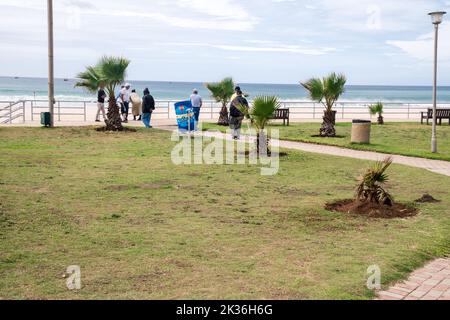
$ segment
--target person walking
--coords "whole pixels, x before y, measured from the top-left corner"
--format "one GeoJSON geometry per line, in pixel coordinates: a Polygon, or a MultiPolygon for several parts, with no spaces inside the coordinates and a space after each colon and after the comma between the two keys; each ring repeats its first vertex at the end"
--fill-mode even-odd
{"type": "Polygon", "coordinates": [[[199,121],[200,114],[201,108],[203,104],[202,98],[199,94],[198,90],[194,88],[193,93],[190,97],[190,100],[193,108],[194,114],[195,124],[195,128],[197,131],[197,125],[199,121]]]}
{"type": "Polygon", "coordinates": [[[119,106],[121,111],[120,111],[122,115],[124,107],[123,105],[122,96],[122,91],[123,91],[125,87],[123,84],[119,90],[119,92],[116,97],[116,102],[117,106],[119,106]]]}
{"type": "Polygon", "coordinates": [[[104,89],[104,85],[102,84],[101,83],[98,92],[97,106],[98,108],[96,116],[96,122],[100,122],[100,114],[101,112],[103,116],[103,120],[106,121],[105,101],[106,97],[107,97],[106,93],[104,89]]]}
{"type": "Polygon", "coordinates": [[[130,101],[132,105],[132,112],[134,119],[134,121],[139,120],[137,121],[141,121],[142,104],[142,100],[140,96],[135,92],[137,91],[133,89],[131,94],[130,97],[130,101]],[[139,117],[138,119],[136,118],[139,117]]]}
{"type": "Polygon", "coordinates": [[[128,83],[126,83],[124,87],[121,89],[120,96],[122,108],[121,113],[122,111],[123,122],[126,123],[128,122],[129,105],[130,99],[130,91],[131,85],[128,83]]]}
{"type": "Polygon", "coordinates": [[[142,99],[142,120],[146,128],[152,128],[151,124],[150,126],[151,118],[152,114],[155,109],[155,101],[148,88],[147,87],[144,91],[144,95],[142,99]]]}
{"type": "Polygon", "coordinates": [[[236,90],[236,97],[232,100],[230,110],[230,128],[232,131],[232,137],[235,141],[240,139],[240,134],[241,130],[242,122],[245,116],[241,109],[243,107],[248,109],[249,105],[247,100],[243,96],[243,94],[240,90],[236,90]]]}

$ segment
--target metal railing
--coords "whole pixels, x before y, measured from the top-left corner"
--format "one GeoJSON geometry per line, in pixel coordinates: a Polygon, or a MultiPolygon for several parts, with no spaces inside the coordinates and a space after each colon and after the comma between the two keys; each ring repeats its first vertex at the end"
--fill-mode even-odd
{"type": "MultiPolygon", "coordinates": [[[[83,117],[83,121],[87,121],[87,105],[93,102],[85,101],[66,101],[62,100],[60,101],[56,101],[54,111],[55,121],[63,121],[62,117],[68,116],[75,117],[73,116],[83,117]]],[[[40,115],[40,113],[48,111],[49,105],[47,100],[26,100],[25,103],[30,105],[30,111],[31,121],[35,121],[35,116],[40,115]]]]}
{"type": "MultiPolygon", "coordinates": [[[[425,112],[430,108],[432,108],[432,104],[409,102],[389,102],[384,104],[384,112],[383,116],[388,119],[409,120],[414,119],[420,119],[421,112],[425,112]]],[[[337,119],[348,120],[359,117],[364,118],[372,118],[368,108],[376,102],[362,101],[348,101],[336,103],[333,109],[335,110],[337,119]]],[[[281,102],[282,108],[289,108],[292,119],[322,119],[324,107],[321,103],[306,102],[300,101],[302,102],[281,102]]],[[[439,103],[438,108],[450,108],[450,103],[440,104],[439,103]]]]}
{"type": "MultiPolygon", "coordinates": [[[[0,123],[7,124],[30,121],[37,121],[41,112],[48,112],[48,100],[21,100],[16,102],[10,101],[0,101],[0,123]]],[[[97,112],[97,103],[93,101],[56,100],[54,111],[55,121],[60,122],[80,121],[83,122],[94,120],[97,112]]],[[[402,120],[415,120],[420,119],[420,113],[425,112],[433,106],[431,104],[408,102],[388,102],[384,104],[384,116],[387,120],[391,119],[402,120]]],[[[290,115],[292,120],[318,120],[322,118],[323,114],[324,106],[319,103],[304,101],[280,101],[281,108],[290,108],[290,115]]],[[[337,120],[349,120],[357,118],[367,119],[371,118],[368,107],[375,102],[365,101],[344,101],[336,103],[334,108],[337,120]]],[[[176,119],[173,105],[177,100],[156,100],[156,109],[153,114],[153,119],[176,119]]],[[[204,101],[201,119],[210,120],[218,118],[221,108],[221,104],[213,101],[204,101]]],[[[440,104],[438,108],[450,108],[450,103],[445,104],[440,104]]]]}
{"type": "Polygon", "coordinates": [[[25,123],[25,115],[26,105],[25,101],[18,101],[14,102],[6,101],[0,101],[0,124],[12,124],[14,120],[19,120],[24,123],[25,123]]]}

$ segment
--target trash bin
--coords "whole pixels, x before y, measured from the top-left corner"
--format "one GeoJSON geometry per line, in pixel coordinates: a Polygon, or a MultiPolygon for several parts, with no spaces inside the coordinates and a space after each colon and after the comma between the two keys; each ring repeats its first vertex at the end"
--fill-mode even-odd
{"type": "Polygon", "coordinates": [[[41,124],[46,127],[50,127],[51,123],[51,116],[50,112],[41,112],[40,116],[41,118],[41,124]]]}
{"type": "Polygon", "coordinates": [[[371,121],[365,120],[353,120],[352,129],[352,133],[351,142],[353,143],[370,144],[371,128],[371,121]]]}

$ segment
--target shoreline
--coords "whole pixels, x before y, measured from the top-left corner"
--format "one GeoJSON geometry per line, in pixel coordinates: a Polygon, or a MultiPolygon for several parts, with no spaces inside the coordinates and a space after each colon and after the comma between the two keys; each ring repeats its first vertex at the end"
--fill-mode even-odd
{"type": "MultiPolygon", "coordinates": [[[[351,88],[411,88],[432,89],[432,85],[414,84],[347,84],[346,87],[351,88]]],[[[215,80],[196,81],[164,80],[149,80],[129,79],[125,82],[136,83],[154,83],[177,84],[202,84],[217,81],[215,80]]],[[[293,83],[280,83],[258,82],[240,82],[235,82],[241,85],[246,85],[289,86],[294,86],[299,87],[299,84],[297,82],[293,83]]],[[[47,81],[47,77],[19,76],[8,76],[0,75],[0,80],[4,79],[19,80],[27,79],[32,80],[42,80],[47,81]]],[[[75,82],[76,78],[55,77],[55,81],[70,82],[75,82]]],[[[446,89],[450,90],[450,85],[446,85],[442,86],[438,86],[438,89],[446,89]]]]}
{"type": "MultiPolygon", "coordinates": [[[[371,104],[379,102],[379,101],[386,105],[425,105],[432,104],[432,98],[426,100],[404,100],[396,99],[392,100],[386,99],[342,99],[337,102],[337,104],[371,104]]],[[[4,96],[0,95],[0,102],[7,103],[12,103],[21,101],[25,101],[29,102],[33,101],[38,102],[44,102],[48,101],[48,97],[44,95],[35,96],[4,96]]],[[[96,103],[96,98],[94,95],[88,96],[77,96],[55,95],[56,102],[79,103],[96,103]]],[[[314,102],[307,98],[285,98],[278,96],[279,101],[282,103],[292,103],[313,104],[314,102]]],[[[174,98],[159,98],[155,95],[154,97],[156,102],[176,102],[188,100],[190,96],[174,98]]],[[[437,104],[444,105],[450,104],[450,100],[440,99],[437,104]]],[[[215,101],[208,97],[202,101],[210,103],[215,101]]],[[[247,100],[252,101],[252,95],[247,100]]],[[[315,103],[317,106],[319,103],[315,103]]]]}

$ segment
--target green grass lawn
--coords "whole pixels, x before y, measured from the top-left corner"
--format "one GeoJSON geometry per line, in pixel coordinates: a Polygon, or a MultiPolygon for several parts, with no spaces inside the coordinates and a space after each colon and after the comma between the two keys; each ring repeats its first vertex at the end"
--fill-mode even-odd
{"type": "MultiPolygon", "coordinates": [[[[450,161],[450,126],[446,125],[438,126],[438,143],[439,153],[434,155],[431,151],[431,126],[416,124],[418,123],[388,123],[382,126],[376,125],[372,125],[372,140],[370,145],[364,144],[351,144],[351,123],[338,123],[336,126],[338,138],[330,138],[312,137],[319,134],[320,123],[300,123],[286,127],[276,124],[269,128],[275,128],[280,130],[280,139],[321,144],[339,146],[359,150],[364,150],[403,155],[450,161]]],[[[224,131],[228,128],[209,123],[203,123],[203,129],[218,129],[224,131]]]]}
{"type": "Polygon", "coordinates": [[[399,201],[412,201],[428,191],[442,203],[420,205],[421,215],[408,219],[383,220],[328,212],[322,206],[329,200],[351,198],[357,177],[371,162],[290,151],[282,160],[279,174],[272,177],[262,177],[258,166],[242,165],[176,166],[171,163],[170,155],[173,145],[168,132],[139,130],[135,133],[109,134],[99,133],[90,128],[66,128],[53,130],[38,128],[0,128],[0,299],[56,299],[111,299],[115,298],[132,299],[248,299],[370,299],[375,295],[365,287],[367,280],[366,269],[373,264],[381,267],[384,285],[405,277],[409,272],[435,257],[443,256],[449,252],[450,214],[450,178],[422,170],[395,165],[390,169],[391,179],[389,189],[399,201]],[[77,292],[67,290],[63,274],[69,265],[81,265],[83,288],[77,292]]]}

